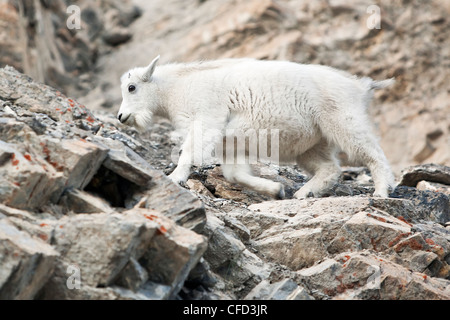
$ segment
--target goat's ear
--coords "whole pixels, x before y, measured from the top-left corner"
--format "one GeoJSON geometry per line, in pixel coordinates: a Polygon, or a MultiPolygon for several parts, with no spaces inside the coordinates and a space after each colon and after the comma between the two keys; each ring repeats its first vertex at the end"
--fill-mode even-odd
{"type": "Polygon", "coordinates": [[[150,80],[151,77],[154,72],[156,65],[160,57],[159,54],[149,65],[146,70],[143,76],[142,77],[142,81],[146,82],[150,80]]]}

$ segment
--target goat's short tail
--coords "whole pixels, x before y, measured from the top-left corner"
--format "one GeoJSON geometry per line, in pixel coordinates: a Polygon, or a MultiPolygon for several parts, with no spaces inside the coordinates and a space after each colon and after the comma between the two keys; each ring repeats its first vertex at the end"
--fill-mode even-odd
{"type": "Polygon", "coordinates": [[[379,81],[373,80],[372,78],[366,77],[362,77],[364,78],[360,78],[360,81],[367,90],[363,96],[365,106],[368,107],[373,96],[374,90],[377,90],[385,88],[394,84],[396,79],[392,78],[388,79],[379,81]]]}
{"type": "Polygon", "coordinates": [[[395,79],[393,78],[388,79],[379,81],[373,80],[372,78],[368,77],[362,77],[364,78],[360,78],[360,82],[364,84],[368,89],[369,90],[376,90],[385,88],[394,84],[395,83],[395,79]]]}
{"type": "Polygon", "coordinates": [[[370,89],[376,90],[385,88],[390,86],[394,84],[395,82],[395,78],[391,78],[385,80],[377,81],[370,79],[371,81],[369,85],[370,87],[370,89]]]}

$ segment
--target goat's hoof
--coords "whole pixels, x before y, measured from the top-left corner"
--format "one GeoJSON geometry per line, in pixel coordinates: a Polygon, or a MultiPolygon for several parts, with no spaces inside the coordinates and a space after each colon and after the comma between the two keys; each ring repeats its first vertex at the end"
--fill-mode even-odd
{"type": "Polygon", "coordinates": [[[312,197],[314,198],[315,196],[313,192],[308,190],[303,190],[301,187],[301,189],[297,191],[294,195],[294,198],[299,199],[304,199],[312,197]]]}
{"type": "Polygon", "coordinates": [[[281,200],[285,198],[285,192],[284,187],[285,186],[281,185],[277,195],[276,194],[276,199],[279,200],[281,200]]]}
{"type": "Polygon", "coordinates": [[[174,183],[182,186],[185,187],[185,182],[188,180],[184,177],[186,176],[181,176],[177,174],[173,174],[173,173],[168,176],[168,178],[174,183]]]}
{"type": "Polygon", "coordinates": [[[373,192],[373,197],[382,198],[388,198],[389,196],[389,192],[388,188],[383,186],[384,187],[376,187],[374,193],[373,192]]]}
{"type": "Polygon", "coordinates": [[[389,197],[387,193],[383,193],[375,192],[373,195],[373,197],[380,198],[387,198],[389,197]]]}

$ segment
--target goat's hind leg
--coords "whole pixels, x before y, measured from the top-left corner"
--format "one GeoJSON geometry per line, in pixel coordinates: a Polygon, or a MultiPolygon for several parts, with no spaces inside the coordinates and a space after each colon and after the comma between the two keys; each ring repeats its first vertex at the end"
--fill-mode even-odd
{"type": "Polygon", "coordinates": [[[337,115],[331,113],[322,118],[323,124],[321,124],[321,128],[327,138],[340,147],[351,159],[360,161],[370,169],[375,186],[374,196],[379,197],[388,197],[389,188],[394,186],[394,178],[387,159],[376,138],[372,131],[366,115],[355,113],[352,117],[347,117],[345,122],[337,115]]]}
{"type": "Polygon", "coordinates": [[[254,176],[251,171],[250,165],[246,164],[222,164],[222,171],[224,176],[228,181],[237,183],[261,193],[266,194],[274,198],[279,199],[283,199],[285,195],[284,186],[280,183],[276,182],[266,179],[254,176]]]}
{"type": "Polygon", "coordinates": [[[223,157],[222,171],[225,178],[231,182],[236,183],[272,197],[276,199],[283,199],[285,195],[284,186],[280,183],[267,179],[259,177],[253,175],[250,164],[250,151],[246,149],[246,144],[239,144],[234,141],[234,136],[230,136],[233,138],[228,137],[223,139],[223,143],[222,147],[226,147],[222,151],[224,152],[223,157]]]}
{"type": "Polygon", "coordinates": [[[309,150],[297,157],[297,162],[298,166],[306,170],[310,174],[312,175],[312,178],[294,194],[294,197],[300,199],[310,197],[320,197],[334,186],[338,181],[341,171],[340,167],[336,158],[334,148],[328,145],[327,141],[321,141],[321,142],[309,150]]]}

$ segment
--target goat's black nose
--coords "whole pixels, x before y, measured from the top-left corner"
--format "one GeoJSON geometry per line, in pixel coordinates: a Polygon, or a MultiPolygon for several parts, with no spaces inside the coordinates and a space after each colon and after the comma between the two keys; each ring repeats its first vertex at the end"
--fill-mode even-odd
{"type": "Polygon", "coordinates": [[[121,123],[125,123],[130,117],[130,114],[125,113],[125,115],[122,111],[122,113],[119,113],[117,117],[118,119],[121,123]]]}

